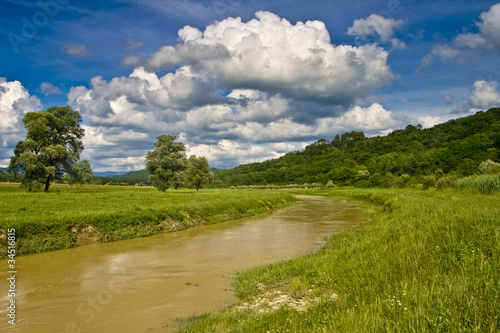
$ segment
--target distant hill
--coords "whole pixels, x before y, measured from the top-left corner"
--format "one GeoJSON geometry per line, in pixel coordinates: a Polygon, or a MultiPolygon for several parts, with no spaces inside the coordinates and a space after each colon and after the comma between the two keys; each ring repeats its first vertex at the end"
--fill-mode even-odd
{"type": "MultiPolygon", "coordinates": [[[[129,178],[144,179],[148,179],[149,173],[146,169],[142,169],[142,170],[128,172],[118,177],[122,178],[129,178]]],[[[221,171],[224,169],[210,168],[210,171],[214,173],[216,173],[221,171]]]]}
{"type": "Polygon", "coordinates": [[[0,173],[5,174],[7,174],[7,168],[4,168],[0,167],[0,173]]]}
{"type": "Polygon", "coordinates": [[[107,171],[103,172],[94,172],[94,176],[99,177],[119,177],[125,174],[127,172],[115,171],[107,171]]]}
{"type": "Polygon", "coordinates": [[[129,178],[144,179],[148,179],[149,173],[146,169],[142,169],[142,170],[135,171],[131,171],[120,176],[120,178],[129,178]]]}
{"type": "Polygon", "coordinates": [[[478,173],[478,167],[480,163],[489,159],[495,162],[500,162],[500,107],[483,112],[478,112],[473,115],[456,119],[425,129],[420,126],[408,125],[405,129],[397,130],[386,136],[365,138],[364,133],[354,131],[335,136],[331,141],[324,139],[319,140],[300,151],[291,152],[279,158],[263,162],[244,165],[215,173],[214,186],[285,184],[326,183],[330,181],[337,185],[348,185],[362,187],[394,187],[427,182],[447,175],[461,177],[478,173]]]}

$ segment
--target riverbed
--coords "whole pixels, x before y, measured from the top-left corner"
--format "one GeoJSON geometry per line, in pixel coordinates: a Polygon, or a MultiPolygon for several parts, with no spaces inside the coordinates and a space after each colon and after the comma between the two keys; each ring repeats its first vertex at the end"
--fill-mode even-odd
{"type": "MultiPolygon", "coordinates": [[[[16,258],[17,269],[16,282],[16,326],[9,325],[6,308],[9,285],[5,276],[0,282],[0,332],[81,332],[176,332],[188,317],[212,311],[217,311],[234,303],[236,299],[231,284],[233,274],[244,269],[304,255],[320,249],[329,235],[360,226],[368,217],[368,213],[350,202],[315,196],[300,196],[303,202],[271,213],[213,225],[200,226],[182,231],[116,242],[92,244],[76,248],[26,256],[16,258]]],[[[7,262],[2,260],[2,278],[7,272],[7,262]]]]}

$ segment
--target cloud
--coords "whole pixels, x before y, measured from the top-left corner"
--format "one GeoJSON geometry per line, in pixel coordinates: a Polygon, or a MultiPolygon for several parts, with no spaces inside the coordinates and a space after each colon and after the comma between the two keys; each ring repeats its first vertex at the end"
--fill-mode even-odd
{"type": "Polygon", "coordinates": [[[418,123],[422,125],[423,128],[430,128],[445,121],[446,120],[438,116],[432,116],[426,115],[428,116],[422,116],[417,118],[418,123]]]}
{"type": "Polygon", "coordinates": [[[80,58],[86,58],[90,57],[91,53],[87,49],[86,45],[82,44],[69,44],[60,48],[60,51],[68,55],[80,58]]]}
{"type": "MultiPolygon", "coordinates": [[[[272,149],[270,144],[254,144],[240,143],[235,141],[224,139],[210,145],[205,144],[193,145],[189,144],[181,135],[181,140],[186,143],[187,153],[188,155],[205,156],[209,162],[213,167],[224,168],[234,167],[234,166],[256,162],[260,162],[271,159],[281,157],[286,153],[279,149],[272,149]],[[215,164],[210,161],[217,161],[215,164]]],[[[305,147],[306,143],[295,145],[292,147],[305,147]]]]}
{"type": "Polygon", "coordinates": [[[47,82],[44,82],[40,84],[40,86],[41,92],[47,96],[50,95],[58,95],[62,94],[62,90],[51,83],[47,82]]]}
{"type": "Polygon", "coordinates": [[[140,41],[133,40],[129,38],[128,38],[124,40],[123,45],[124,49],[127,51],[131,51],[135,50],[139,48],[144,44],[140,41]]]}
{"type": "Polygon", "coordinates": [[[445,105],[452,105],[454,101],[454,96],[450,94],[446,94],[448,95],[445,95],[444,100],[445,105]]]}
{"type": "MultiPolygon", "coordinates": [[[[108,81],[99,76],[92,78],[89,87],[71,87],[67,103],[80,112],[87,121],[85,145],[88,155],[100,156],[91,162],[97,171],[107,168],[107,163],[119,160],[129,164],[135,159],[125,160],[126,154],[138,158],[150,150],[156,136],[163,133],[180,135],[192,153],[207,156],[211,165],[227,167],[281,156],[286,148],[299,149],[309,141],[322,137],[329,138],[352,127],[377,133],[399,123],[391,113],[378,104],[363,108],[353,106],[358,99],[363,98],[392,79],[393,75],[387,63],[388,52],[374,44],[361,46],[333,45],[324,23],[318,21],[298,22],[294,24],[269,12],[258,12],[255,19],[244,22],[239,18],[229,18],[207,26],[203,31],[187,26],[177,32],[181,42],[175,46],[164,46],[149,59],[127,58],[124,63],[137,66],[129,76],[116,77],[108,81]],[[133,140],[114,140],[119,132],[127,133],[133,140]],[[102,157],[107,157],[106,162],[99,162],[102,157]]],[[[123,169],[137,169],[138,165],[127,164],[118,166],[123,169]]]]}
{"type": "Polygon", "coordinates": [[[332,103],[349,105],[356,98],[366,95],[391,80],[393,76],[387,63],[388,53],[375,45],[366,45],[357,47],[348,45],[333,45],[330,40],[330,36],[323,22],[317,21],[298,22],[294,25],[270,12],[256,12],[257,18],[245,23],[239,18],[229,18],[206,27],[204,32],[188,26],[178,31],[182,42],[175,47],[166,46],[156,53],[150,61],[150,67],[156,71],[189,66],[193,74],[211,80],[219,87],[227,89],[255,89],[272,93],[279,93],[287,97],[309,99],[323,99],[332,103]]]}
{"type": "Polygon", "coordinates": [[[479,21],[475,23],[479,30],[479,33],[463,33],[454,38],[450,45],[438,45],[433,48],[430,53],[423,57],[421,61],[421,65],[417,70],[417,74],[421,74],[422,71],[431,64],[433,58],[437,57],[444,63],[450,62],[464,65],[471,61],[480,59],[484,53],[496,52],[500,54],[500,3],[494,5],[486,12],[481,13],[479,21]]]}
{"type": "Polygon", "coordinates": [[[0,77],[0,162],[4,165],[8,164],[10,156],[12,156],[12,150],[17,142],[23,139],[25,131],[22,119],[27,112],[34,111],[42,107],[40,100],[35,96],[31,96],[26,88],[18,81],[6,81],[6,79],[0,77]]]}
{"type": "Polygon", "coordinates": [[[488,12],[483,12],[480,16],[482,22],[479,22],[478,25],[480,29],[482,37],[487,41],[493,45],[496,51],[500,53],[500,3],[492,6],[488,12]]]}
{"type": "Polygon", "coordinates": [[[402,20],[396,20],[392,18],[386,18],[377,14],[371,14],[369,17],[355,20],[352,26],[348,28],[348,35],[355,36],[358,41],[362,41],[370,37],[374,38],[383,43],[391,43],[393,48],[405,48],[406,44],[402,41],[393,37],[396,31],[402,28],[407,23],[402,20]]]}
{"type": "Polygon", "coordinates": [[[500,93],[497,89],[497,81],[491,81],[479,80],[475,81],[469,94],[466,101],[459,102],[456,108],[453,112],[456,113],[465,113],[470,112],[485,111],[493,107],[500,107],[500,93]]]}
{"type": "Polygon", "coordinates": [[[337,130],[337,133],[346,130],[360,130],[372,133],[394,127],[402,126],[402,119],[397,119],[392,115],[391,111],[385,110],[383,106],[377,103],[374,103],[368,107],[355,106],[340,117],[327,119],[328,126],[337,130]]]}

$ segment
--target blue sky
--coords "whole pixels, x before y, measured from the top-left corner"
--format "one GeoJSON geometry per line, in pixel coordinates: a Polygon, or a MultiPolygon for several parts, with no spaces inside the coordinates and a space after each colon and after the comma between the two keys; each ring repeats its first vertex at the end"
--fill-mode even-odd
{"type": "Polygon", "coordinates": [[[500,105],[500,95],[497,85],[500,74],[500,5],[495,1],[429,1],[403,0],[365,1],[298,1],[222,0],[212,1],[126,0],[104,1],[52,0],[0,0],[0,166],[7,166],[15,144],[24,138],[22,115],[54,105],[70,105],[82,114],[85,131],[83,158],[89,159],[95,171],[143,169],[145,153],[151,149],[157,135],[165,133],[178,135],[188,148],[188,154],[205,155],[212,166],[224,168],[278,157],[289,151],[299,150],[317,139],[329,139],[346,131],[361,130],[368,135],[383,135],[412,123],[428,126],[500,105]]]}

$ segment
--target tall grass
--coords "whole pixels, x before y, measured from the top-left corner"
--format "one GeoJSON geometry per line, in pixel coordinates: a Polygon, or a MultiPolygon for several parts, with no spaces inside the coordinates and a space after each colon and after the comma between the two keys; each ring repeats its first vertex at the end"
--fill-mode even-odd
{"type": "Polygon", "coordinates": [[[474,189],[478,190],[481,194],[490,194],[500,190],[500,173],[495,175],[489,175],[473,176],[459,179],[454,182],[453,187],[461,189],[474,189]]]}
{"type": "Polygon", "coordinates": [[[39,192],[27,192],[16,187],[0,186],[0,259],[6,255],[5,231],[10,228],[16,228],[17,254],[26,254],[72,247],[88,242],[97,241],[103,242],[145,236],[167,231],[183,229],[194,225],[216,223],[260,213],[286,205],[295,200],[291,194],[273,191],[242,190],[238,191],[230,190],[183,190],[160,192],[153,188],[131,187],[88,186],[79,188],[65,187],[54,187],[49,193],[39,192]]]}
{"type": "Polygon", "coordinates": [[[365,202],[375,212],[372,220],[361,229],[332,236],[323,250],[311,255],[240,273],[234,283],[240,303],[218,314],[205,315],[192,322],[185,332],[489,332],[499,332],[500,325],[500,194],[486,196],[466,191],[422,191],[406,189],[381,190],[377,189],[336,189],[331,191],[321,190],[309,190],[305,193],[345,197],[365,202]],[[264,307],[279,290],[279,295],[286,295],[307,304],[305,312],[286,305],[276,310],[264,307]],[[242,304],[261,304],[265,305],[243,307],[242,304]]]}

